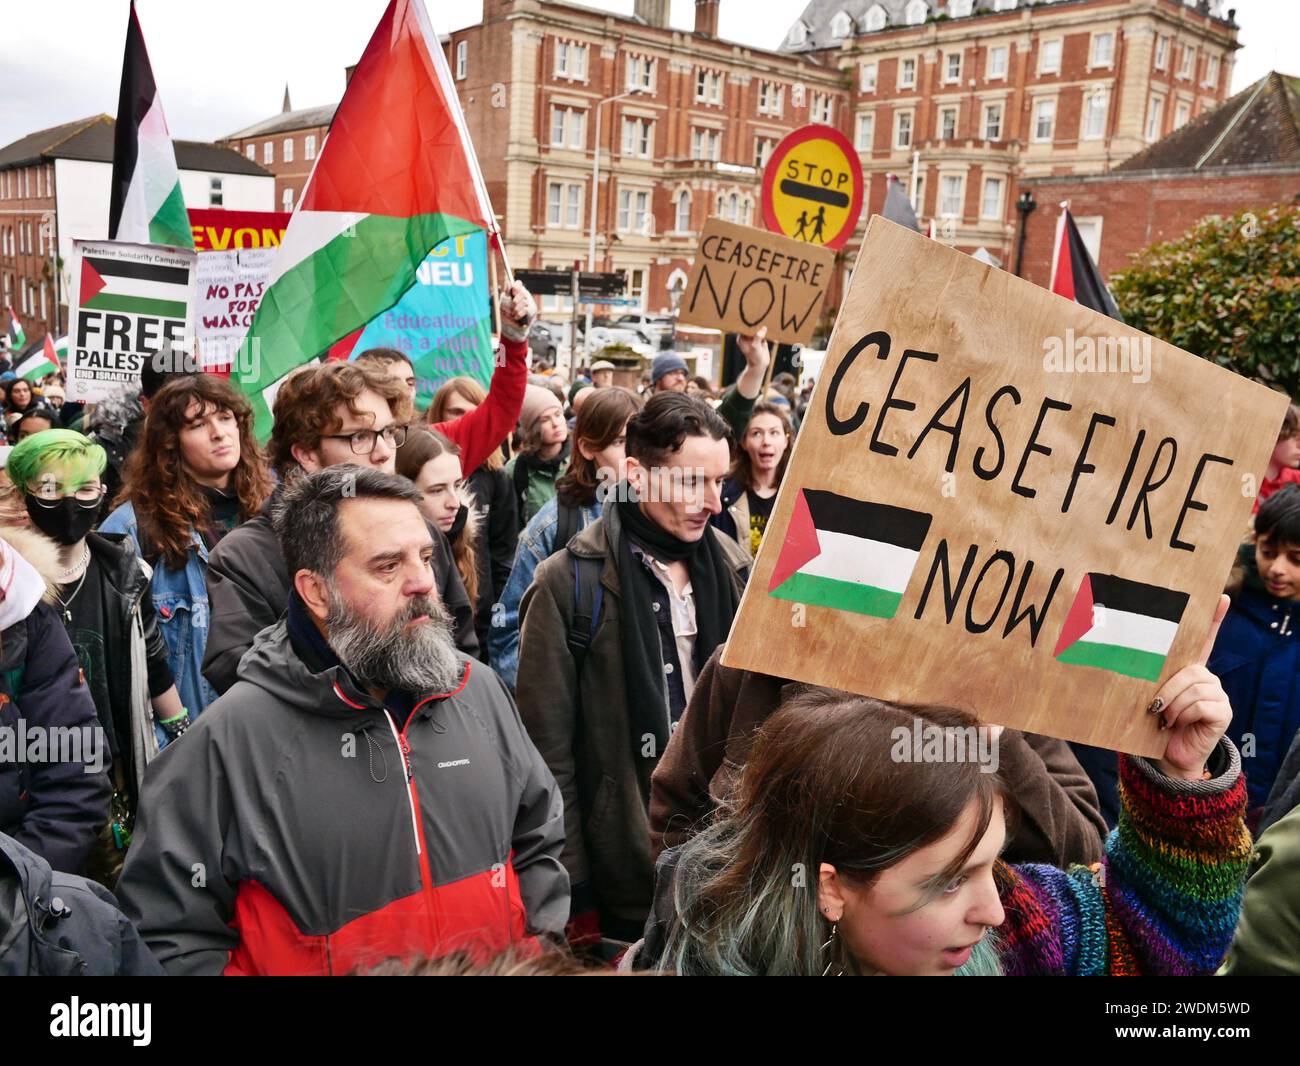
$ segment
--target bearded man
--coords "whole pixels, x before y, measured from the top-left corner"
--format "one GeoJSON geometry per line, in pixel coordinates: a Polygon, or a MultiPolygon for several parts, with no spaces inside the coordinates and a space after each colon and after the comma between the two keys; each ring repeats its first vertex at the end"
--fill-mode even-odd
{"type": "Polygon", "coordinates": [[[124,908],[169,974],[341,974],[367,968],[387,958],[433,958],[460,950],[482,959],[541,934],[560,936],[569,912],[569,882],[562,863],[563,806],[555,781],[527,735],[508,690],[493,671],[457,651],[434,586],[432,537],[418,507],[422,496],[408,480],[375,469],[342,464],[294,479],[273,521],[292,584],[286,618],[261,633],[240,663],[237,682],[150,766],[119,892],[124,908]]]}

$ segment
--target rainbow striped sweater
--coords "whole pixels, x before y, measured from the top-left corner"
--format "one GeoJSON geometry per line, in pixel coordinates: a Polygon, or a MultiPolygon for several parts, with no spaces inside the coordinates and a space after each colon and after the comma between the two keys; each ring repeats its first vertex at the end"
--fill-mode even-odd
{"type": "Polygon", "coordinates": [[[1246,791],[1238,750],[1225,737],[1209,762],[1213,780],[1189,782],[1168,779],[1145,760],[1120,755],[1121,819],[1107,840],[1104,861],[1095,869],[1076,866],[1067,871],[1044,865],[999,866],[997,877],[1006,919],[997,931],[1000,961],[1007,975],[1211,975],[1225,958],[1237,922],[1252,841],[1244,822],[1246,791]]]}

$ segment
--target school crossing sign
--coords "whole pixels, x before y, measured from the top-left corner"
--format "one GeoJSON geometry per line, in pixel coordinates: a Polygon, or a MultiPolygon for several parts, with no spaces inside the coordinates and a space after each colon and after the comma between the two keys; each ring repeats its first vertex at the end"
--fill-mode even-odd
{"type": "Polygon", "coordinates": [[[862,208],[864,185],[861,167],[856,151],[844,135],[831,126],[810,124],[786,136],[774,151],[764,171],[762,201],[765,224],[769,229],[796,239],[838,250],[843,247],[853,233],[862,208]]]}

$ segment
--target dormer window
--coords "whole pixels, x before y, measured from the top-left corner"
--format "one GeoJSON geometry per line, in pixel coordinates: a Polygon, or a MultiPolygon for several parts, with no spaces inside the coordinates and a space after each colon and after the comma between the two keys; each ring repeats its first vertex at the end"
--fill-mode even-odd
{"type": "Polygon", "coordinates": [[[882,30],[886,27],[887,17],[885,10],[881,5],[875,4],[866,12],[864,25],[867,32],[874,32],[882,30]]]}
{"type": "Polygon", "coordinates": [[[830,31],[833,38],[838,39],[846,39],[852,34],[853,22],[850,16],[843,10],[834,15],[830,22],[830,31]]]}
{"type": "Polygon", "coordinates": [[[905,11],[905,21],[909,26],[924,25],[929,14],[929,8],[926,0],[911,0],[905,11]]]}

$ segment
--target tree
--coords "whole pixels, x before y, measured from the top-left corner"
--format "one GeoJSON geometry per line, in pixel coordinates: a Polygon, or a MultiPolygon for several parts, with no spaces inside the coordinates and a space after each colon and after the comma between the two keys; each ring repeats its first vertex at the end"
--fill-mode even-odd
{"type": "Polygon", "coordinates": [[[1111,288],[1126,321],[1135,327],[1250,378],[1284,389],[1292,398],[1300,394],[1300,212],[1300,205],[1285,204],[1225,218],[1213,215],[1203,219],[1178,240],[1152,246],[1134,255],[1131,265],[1111,277],[1111,288]]]}

